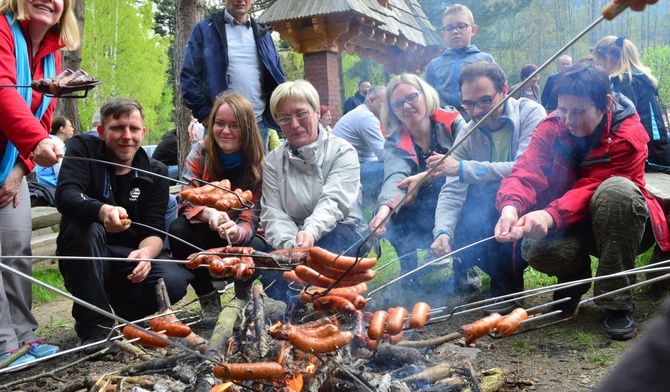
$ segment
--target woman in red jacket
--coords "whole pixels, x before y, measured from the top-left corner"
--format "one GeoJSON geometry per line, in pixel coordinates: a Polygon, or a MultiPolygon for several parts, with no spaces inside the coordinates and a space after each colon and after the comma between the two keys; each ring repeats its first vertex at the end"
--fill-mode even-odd
{"type": "MultiPolygon", "coordinates": [[[[56,163],[63,153],[49,136],[52,114],[55,107],[55,100],[29,88],[0,88],[0,105],[3,111],[0,121],[0,197],[0,246],[3,255],[16,255],[17,259],[3,260],[2,263],[27,274],[31,273],[32,260],[18,258],[23,255],[30,256],[31,221],[30,216],[30,200],[25,176],[33,170],[34,164],[30,159],[32,154],[35,163],[48,168],[56,163]]],[[[74,0],[31,1],[21,0],[0,0],[0,85],[30,85],[32,80],[47,77],[54,77],[60,72],[61,60],[59,48],[74,49],[79,46],[79,32],[73,9],[74,0]]],[[[38,324],[31,312],[31,282],[4,270],[2,270],[0,283],[0,360],[8,356],[21,345],[28,344],[31,348],[30,352],[11,364],[17,370],[30,364],[35,358],[55,353],[59,348],[40,343],[34,332],[38,324]]]]}
{"type": "MultiPolygon", "coordinates": [[[[608,275],[633,268],[636,255],[647,250],[656,241],[663,250],[670,249],[667,224],[661,207],[645,189],[644,172],[648,137],[630,100],[619,94],[612,94],[607,74],[595,64],[580,63],[566,70],[559,76],[554,88],[558,97],[558,115],[545,118],[537,127],[528,149],[516,163],[510,176],[503,180],[497,196],[497,207],[502,214],[494,231],[499,241],[513,241],[523,238],[522,255],[534,269],[558,277],[559,284],[591,277],[591,255],[598,258],[597,276],[608,275]]],[[[611,339],[626,340],[635,335],[632,292],[627,291],[597,299],[596,303],[605,309],[604,331],[611,339]]],[[[590,287],[590,282],[554,291],[554,299],[570,297],[570,301],[560,304],[561,310],[574,309],[580,298],[590,287]]],[[[635,278],[623,277],[597,281],[594,285],[594,295],[604,294],[629,285],[635,278]]]]}

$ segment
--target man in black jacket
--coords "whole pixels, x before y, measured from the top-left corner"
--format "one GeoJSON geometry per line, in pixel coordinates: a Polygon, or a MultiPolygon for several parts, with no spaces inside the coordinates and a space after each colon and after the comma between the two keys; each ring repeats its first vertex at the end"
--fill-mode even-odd
{"type": "MultiPolygon", "coordinates": [[[[56,205],[62,216],[60,230],[57,241],[57,255],[91,257],[95,259],[77,260],[59,260],[59,267],[64,279],[65,287],[75,296],[101,309],[114,312],[121,317],[130,320],[138,319],[159,310],[154,289],[159,278],[164,278],[171,301],[176,302],[185,295],[188,280],[192,278],[187,271],[175,264],[151,262],[147,260],[158,258],[163,248],[162,236],[158,232],[131,223],[137,222],[165,231],[165,212],[169,193],[167,180],[132,168],[168,175],[165,165],[148,157],[140,145],[146,133],[144,125],[144,111],[136,100],[115,97],[101,107],[101,123],[97,128],[100,138],[89,135],[76,135],[70,142],[66,156],[92,158],[128,166],[124,167],[97,162],[64,158],[56,193],[56,205]],[[108,256],[126,258],[126,261],[107,260],[108,256]]],[[[113,324],[113,320],[75,303],[72,312],[75,322],[75,329],[83,345],[104,340],[113,324]]],[[[93,352],[101,348],[94,346],[84,352],[93,352]]]]}

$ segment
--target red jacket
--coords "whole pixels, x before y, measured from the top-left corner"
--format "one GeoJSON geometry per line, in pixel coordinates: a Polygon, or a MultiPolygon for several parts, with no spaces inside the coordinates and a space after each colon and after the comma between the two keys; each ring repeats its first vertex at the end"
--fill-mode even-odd
{"type": "Polygon", "coordinates": [[[497,196],[496,207],[500,210],[508,204],[516,207],[520,216],[532,210],[543,209],[551,215],[558,230],[571,226],[588,216],[588,204],[597,187],[609,177],[617,176],[629,179],[639,187],[645,199],[653,223],[655,238],[663,250],[670,250],[670,241],[668,227],[661,205],[645,190],[644,169],[649,139],[631,102],[626,97],[618,96],[619,102],[608,112],[600,125],[602,132],[599,142],[591,148],[580,164],[574,161],[575,139],[555,113],[547,117],[537,127],[527,150],[517,161],[510,176],[503,180],[497,196]]]}
{"type": "MultiPolygon", "coordinates": [[[[4,153],[9,139],[19,151],[19,159],[23,160],[29,170],[33,170],[34,164],[28,159],[36,145],[42,140],[50,137],[49,134],[53,112],[56,105],[56,99],[52,99],[48,108],[40,121],[36,119],[33,113],[39,106],[44,95],[33,90],[31,108],[28,107],[16,88],[0,88],[0,107],[2,111],[0,118],[0,156],[4,153]]],[[[4,14],[0,14],[0,85],[17,85],[15,48],[14,39],[4,14]]],[[[56,74],[61,73],[61,56],[59,51],[64,45],[58,42],[60,38],[48,31],[43,39],[37,54],[30,64],[33,80],[44,78],[43,58],[50,53],[54,53],[56,65],[56,74]]],[[[27,43],[29,54],[31,51],[31,40],[27,33],[28,21],[21,21],[20,25],[27,43]]]]}

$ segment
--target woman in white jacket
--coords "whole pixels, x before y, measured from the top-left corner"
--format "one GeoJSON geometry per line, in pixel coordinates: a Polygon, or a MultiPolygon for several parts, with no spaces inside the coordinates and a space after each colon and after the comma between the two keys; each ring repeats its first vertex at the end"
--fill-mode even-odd
{"type": "MultiPolygon", "coordinates": [[[[268,241],[273,248],[308,247],[316,245],[337,253],[347,249],[362,237],[364,228],[361,224],[359,163],[356,151],[348,142],[325,131],[318,122],[319,99],[317,91],[309,82],[300,80],[280,84],[274,91],[270,100],[271,113],[287,140],[266,156],[263,174],[263,188],[261,222],[268,241]]],[[[355,255],[356,246],[347,252],[355,255]]]]}

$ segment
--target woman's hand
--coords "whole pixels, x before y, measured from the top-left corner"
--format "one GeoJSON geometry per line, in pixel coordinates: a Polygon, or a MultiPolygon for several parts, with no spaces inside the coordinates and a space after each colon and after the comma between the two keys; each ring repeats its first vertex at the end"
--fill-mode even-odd
{"type": "Polygon", "coordinates": [[[428,173],[432,176],[460,176],[460,165],[459,161],[450,156],[445,159],[441,164],[435,166],[445,155],[434,152],[426,161],[427,165],[429,166],[428,173]]]}
{"type": "MultiPolygon", "coordinates": [[[[234,241],[238,234],[239,228],[236,222],[231,220],[227,220],[221,224],[218,228],[219,237],[226,240],[231,239],[230,242],[234,241]]],[[[231,242],[229,245],[233,245],[231,242]]]]}
{"type": "Polygon", "coordinates": [[[228,214],[210,207],[207,207],[201,211],[199,217],[200,221],[208,223],[209,228],[213,231],[218,231],[220,226],[224,223],[230,221],[228,214]]]}
{"type": "Polygon", "coordinates": [[[13,207],[16,208],[19,204],[19,197],[20,185],[24,176],[23,165],[16,164],[12,169],[5,182],[0,189],[0,208],[7,206],[11,202],[13,201],[13,207]]]}
{"type": "Polygon", "coordinates": [[[312,233],[310,231],[306,230],[302,230],[297,233],[296,238],[296,247],[306,247],[308,248],[314,246],[314,237],[312,233]]]}
{"type": "Polygon", "coordinates": [[[431,246],[431,253],[436,257],[440,257],[445,255],[451,252],[451,245],[450,247],[451,237],[446,234],[440,234],[435,240],[431,246]]]}
{"type": "Polygon", "coordinates": [[[377,237],[381,237],[385,235],[386,231],[386,227],[380,225],[386,218],[390,214],[391,210],[389,206],[385,205],[380,206],[376,215],[370,220],[369,225],[370,230],[373,231],[378,228],[374,235],[377,237]]]}
{"type": "MultiPolygon", "coordinates": [[[[406,188],[407,190],[407,195],[405,205],[409,206],[413,203],[419,190],[412,192],[413,189],[418,185],[421,180],[426,174],[424,173],[420,173],[415,175],[407,177],[400,182],[397,187],[401,189],[406,188]]],[[[428,185],[432,180],[429,175],[428,179],[421,185],[428,185]]]]}
{"type": "Polygon", "coordinates": [[[45,167],[50,167],[58,163],[59,159],[64,155],[62,150],[59,148],[51,137],[41,140],[34,149],[33,152],[34,156],[33,157],[34,162],[39,165],[45,167]]]}
{"type": "Polygon", "coordinates": [[[555,222],[552,216],[544,210],[539,210],[528,213],[520,218],[518,224],[522,229],[522,235],[524,238],[537,239],[542,239],[547,235],[549,231],[555,227],[555,222]]]}

